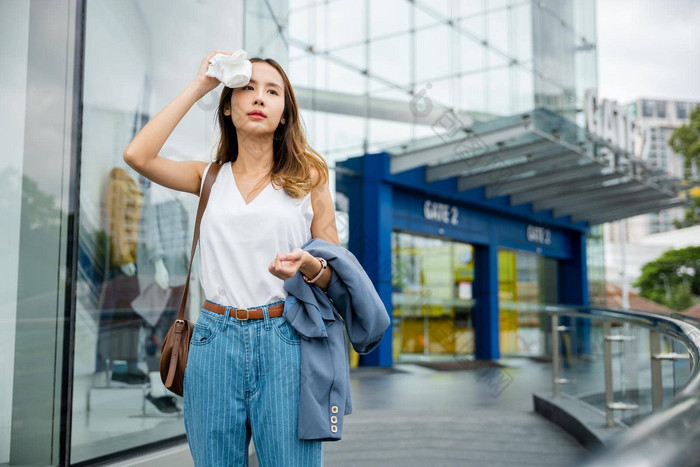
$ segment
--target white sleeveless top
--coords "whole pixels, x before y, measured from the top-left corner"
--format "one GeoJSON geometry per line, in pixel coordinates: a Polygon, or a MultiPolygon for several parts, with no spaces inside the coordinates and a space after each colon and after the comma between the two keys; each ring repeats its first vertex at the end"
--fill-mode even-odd
{"type": "MultiPolygon", "coordinates": [[[[268,266],[275,258],[277,253],[288,253],[311,239],[311,224],[313,216],[310,193],[300,199],[293,198],[281,188],[275,188],[270,182],[247,206],[236,184],[230,162],[226,162],[222,166],[212,187],[208,203],[200,223],[199,256],[200,281],[206,298],[219,304],[247,308],[285,299],[288,294],[283,287],[284,281],[268,272],[268,266]]],[[[210,166],[209,164],[203,174],[200,193],[210,166]]]]}

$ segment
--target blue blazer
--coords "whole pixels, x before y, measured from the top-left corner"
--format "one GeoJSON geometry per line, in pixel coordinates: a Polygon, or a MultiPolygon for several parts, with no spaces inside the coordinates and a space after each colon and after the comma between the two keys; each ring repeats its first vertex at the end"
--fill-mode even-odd
{"type": "Polygon", "coordinates": [[[390,317],[371,280],[357,259],[347,248],[313,237],[300,248],[313,255],[325,258],[333,271],[326,292],[317,285],[305,282],[300,271],[284,282],[284,288],[288,293],[284,305],[284,317],[301,336],[301,369],[298,426],[298,440],[335,441],[342,439],[343,415],[352,413],[348,356],[344,328],[355,351],[366,355],[378,346],[390,324],[390,317]]]}

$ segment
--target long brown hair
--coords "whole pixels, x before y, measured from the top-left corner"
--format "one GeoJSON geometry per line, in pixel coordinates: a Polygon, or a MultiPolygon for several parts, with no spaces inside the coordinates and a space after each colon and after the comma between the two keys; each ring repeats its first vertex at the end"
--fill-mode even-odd
{"type": "MultiPolygon", "coordinates": [[[[256,57],[248,59],[253,63],[264,61],[276,69],[280,74],[284,82],[285,106],[283,114],[286,124],[279,124],[273,135],[273,165],[270,175],[272,184],[281,187],[291,196],[295,198],[301,198],[310,192],[313,188],[328,182],[329,174],[328,165],[322,156],[308,144],[298,111],[298,107],[294,92],[287,76],[283,69],[274,59],[268,58],[264,59],[256,57]],[[311,171],[313,167],[319,175],[317,184],[312,186],[311,171]]],[[[233,92],[232,88],[224,86],[217,111],[217,119],[220,131],[220,137],[216,155],[215,162],[222,164],[229,161],[234,162],[238,156],[238,139],[235,127],[230,116],[223,115],[225,104],[229,103],[233,92]]]]}

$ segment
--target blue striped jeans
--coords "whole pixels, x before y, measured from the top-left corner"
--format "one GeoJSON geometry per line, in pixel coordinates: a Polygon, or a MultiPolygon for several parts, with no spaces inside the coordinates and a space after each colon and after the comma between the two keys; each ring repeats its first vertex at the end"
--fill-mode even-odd
{"type": "Polygon", "coordinates": [[[260,467],[275,467],[288,466],[310,467],[323,465],[323,449],[321,441],[298,440],[298,407],[300,376],[300,336],[283,316],[270,318],[266,308],[284,302],[278,301],[263,306],[264,319],[237,320],[233,314],[233,307],[227,307],[225,316],[202,308],[191,338],[184,378],[184,425],[195,467],[248,466],[248,447],[252,437],[260,467]]]}

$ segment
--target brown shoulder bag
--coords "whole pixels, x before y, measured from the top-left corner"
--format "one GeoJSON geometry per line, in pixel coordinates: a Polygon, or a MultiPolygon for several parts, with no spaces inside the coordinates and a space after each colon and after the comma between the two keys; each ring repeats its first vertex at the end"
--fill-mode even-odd
{"type": "Polygon", "coordinates": [[[166,388],[175,394],[183,397],[183,383],[188,354],[189,345],[195,325],[190,321],[184,319],[184,315],[188,296],[191,268],[199,236],[200,222],[208,201],[212,186],[221,167],[219,163],[213,162],[209,167],[200,197],[196,219],[188,272],[177,318],[164,338],[160,360],[160,372],[161,378],[166,388]]]}

